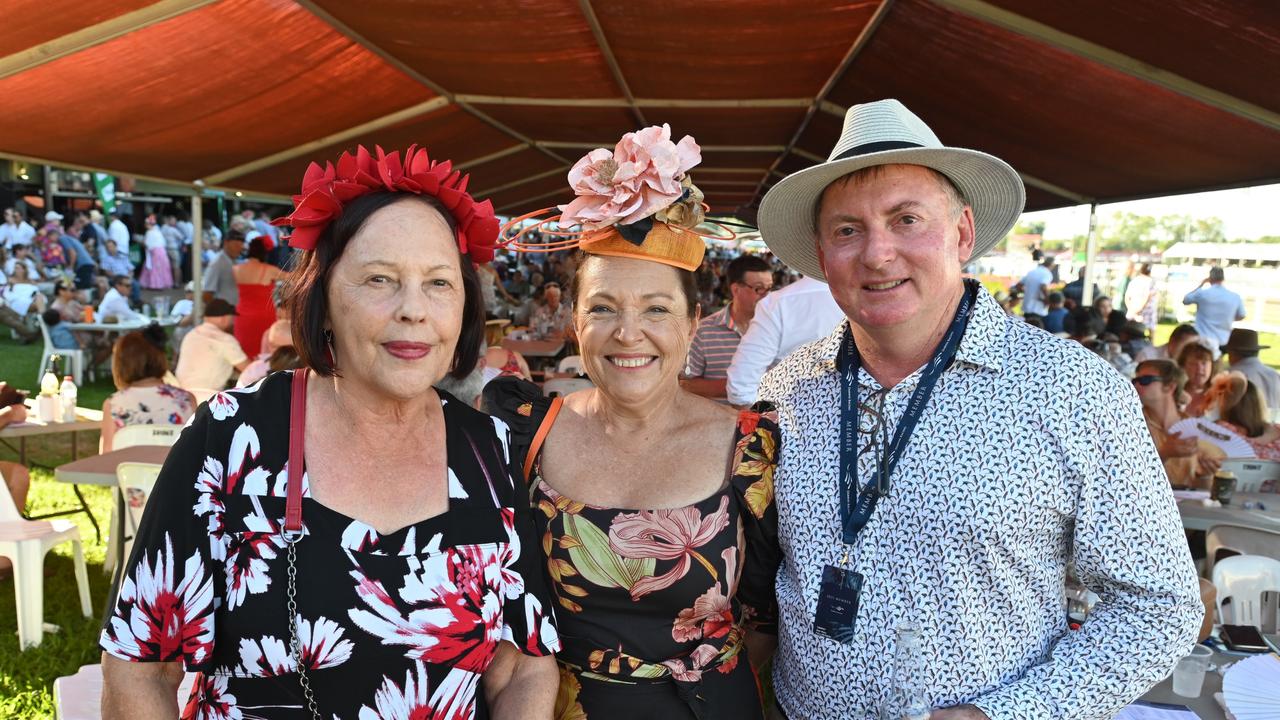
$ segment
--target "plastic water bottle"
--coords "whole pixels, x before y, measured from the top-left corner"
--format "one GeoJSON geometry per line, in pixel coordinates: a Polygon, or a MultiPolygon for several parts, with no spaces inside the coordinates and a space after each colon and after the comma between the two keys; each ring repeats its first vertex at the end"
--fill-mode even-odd
{"type": "Polygon", "coordinates": [[[62,418],[63,422],[74,422],[76,418],[77,399],[78,391],[71,375],[65,375],[61,384],[59,394],[61,402],[62,418]]]}
{"type": "Polygon", "coordinates": [[[39,420],[46,423],[58,421],[61,416],[58,405],[59,383],[53,367],[58,358],[55,356],[50,359],[50,366],[43,375],[40,385],[40,394],[37,400],[36,407],[39,420]]]}

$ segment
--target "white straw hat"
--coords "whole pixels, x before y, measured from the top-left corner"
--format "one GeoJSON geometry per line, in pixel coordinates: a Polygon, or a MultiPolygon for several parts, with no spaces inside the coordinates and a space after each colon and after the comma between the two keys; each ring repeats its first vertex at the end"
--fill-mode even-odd
{"type": "Polygon", "coordinates": [[[945,147],[928,126],[896,99],[888,99],[851,107],[847,112],[841,136],[826,162],[800,171],[781,180],[764,196],[757,217],[763,241],[784,263],[810,277],[825,281],[815,246],[815,207],[820,194],[835,180],[866,167],[890,164],[922,165],[946,175],[972,207],[975,226],[975,247],[970,260],[979,258],[1002,240],[1018,219],[1025,205],[1025,191],[1021,179],[1013,168],[1000,159],[980,151],[945,147]]]}

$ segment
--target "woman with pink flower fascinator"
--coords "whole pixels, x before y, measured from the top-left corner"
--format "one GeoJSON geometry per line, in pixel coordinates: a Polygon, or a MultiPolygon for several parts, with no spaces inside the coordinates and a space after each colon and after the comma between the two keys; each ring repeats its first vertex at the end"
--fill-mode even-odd
{"type": "Polygon", "coordinates": [[[777,535],[772,478],[778,451],[778,427],[770,406],[740,412],[682,389],[680,378],[699,317],[693,274],[704,253],[702,195],[687,172],[700,161],[699,146],[690,136],[673,143],[668,125],[626,134],[614,149],[593,149],[568,174],[577,197],[542,227],[555,223],[551,234],[566,238],[552,247],[579,247],[582,254],[568,300],[585,370],[595,387],[548,401],[536,386],[508,377],[493,381],[485,391],[487,405],[513,429],[515,453],[523,465],[553,589],[564,646],[557,658],[562,672],[555,717],[594,720],[701,720],[761,718],[761,702],[746,647],[747,628],[772,625],[775,605],[768,539],[777,535]]]}

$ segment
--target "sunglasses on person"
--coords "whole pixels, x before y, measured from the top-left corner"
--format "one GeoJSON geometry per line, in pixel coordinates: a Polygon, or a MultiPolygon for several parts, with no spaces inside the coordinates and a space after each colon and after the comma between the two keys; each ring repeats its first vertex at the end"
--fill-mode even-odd
{"type": "Polygon", "coordinates": [[[1132,379],[1133,384],[1143,386],[1147,386],[1157,382],[1164,382],[1160,376],[1140,376],[1132,379]]]}
{"type": "Polygon", "coordinates": [[[753,285],[745,283],[739,283],[753,291],[758,297],[762,297],[768,294],[773,288],[772,286],[760,285],[753,285]]]}

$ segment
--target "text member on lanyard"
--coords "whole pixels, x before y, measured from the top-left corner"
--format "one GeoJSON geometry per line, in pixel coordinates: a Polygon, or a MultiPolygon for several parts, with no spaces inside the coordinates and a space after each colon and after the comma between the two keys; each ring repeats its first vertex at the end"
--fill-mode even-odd
{"type": "Polygon", "coordinates": [[[891,476],[928,402],[937,381],[953,361],[975,304],[979,284],[974,280],[965,280],[965,289],[952,322],[923,372],[909,403],[890,440],[881,450],[872,478],[859,489],[857,447],[858,423],[858,378],[861,362],[851,331],[847,325],[836,365],[841,374],[840,473],[837,484],[843,542],[846,546],[841,566],[828,565],[824,567],[814,627],[816,633],[845,644],[853,640],[863,576],[847,568],[849,551],[874,512],[878,499],[889,492],[891,476]]]}

